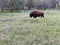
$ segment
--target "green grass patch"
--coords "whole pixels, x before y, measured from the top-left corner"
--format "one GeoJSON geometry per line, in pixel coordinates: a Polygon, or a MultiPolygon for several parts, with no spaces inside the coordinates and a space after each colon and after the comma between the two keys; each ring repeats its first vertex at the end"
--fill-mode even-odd
{"type": "Polygon", "coordinates": [[[48,10],[44,11],[45,16],[44,14],[45,17],[41,19],[40,17],[34,18],[30,18],[29,16],[30,10],[29,12],[15,13],[0,13],[0,45],[60,45],[60,11],[58,10],[48,10]]]}

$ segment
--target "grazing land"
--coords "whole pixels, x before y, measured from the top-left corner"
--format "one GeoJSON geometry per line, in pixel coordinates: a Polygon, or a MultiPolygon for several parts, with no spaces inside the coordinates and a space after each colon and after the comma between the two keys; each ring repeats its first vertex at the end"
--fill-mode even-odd
{"type": "Polygon", "coordinates": [[[34,18],[30,18],[29,15],[30,12],[14,13],[0,13],[0,45],[60,45],[60,11],[58,10],[48,10],[44,11],[45,15],[44,14],[45,17],[41,19],[40,17],[34,18]]]}

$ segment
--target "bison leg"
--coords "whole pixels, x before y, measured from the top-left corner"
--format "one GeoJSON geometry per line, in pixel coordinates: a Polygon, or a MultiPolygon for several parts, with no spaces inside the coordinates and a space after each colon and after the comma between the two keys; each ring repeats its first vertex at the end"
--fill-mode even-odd
{"type": "Polygon", "coordinates": [[[41,18],[45,16],[44,15],[42,12],[41,18]]]}
{"type": "Polygon", "coordinates": [[[42,17],[44,17],[44,14],[42,14],[42,17]]]}
{"type": "Polygon", "coordinates": [[[36,16],[33,16],[33,18],[36,18],[36,16]]]}

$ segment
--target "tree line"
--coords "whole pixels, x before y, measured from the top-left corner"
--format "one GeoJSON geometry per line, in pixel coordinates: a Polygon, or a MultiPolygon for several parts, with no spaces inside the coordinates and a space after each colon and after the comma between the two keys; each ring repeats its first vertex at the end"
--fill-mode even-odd
{"type": "Polygon", "coordinates": [[[12,11],[11,12],[19,10],[26,10],[39,9],[47,9],[59,7],[59,3],[60,5],[59,0],[58,1],[56,0],[0,0],[0,7],[1,11],[8,10],[12,11]]]}

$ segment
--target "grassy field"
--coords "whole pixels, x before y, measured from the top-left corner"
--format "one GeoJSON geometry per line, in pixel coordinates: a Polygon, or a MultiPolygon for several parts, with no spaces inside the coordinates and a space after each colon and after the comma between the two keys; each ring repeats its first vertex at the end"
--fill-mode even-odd
{"type": "Polygon", "coordinates": [[[29,12],[21,13],[0,13],[0,45],[60,45],[60,11],[58,10],[46,10],[45,12],[44,10],[45,16],[45,17],[41,19],[40,17],[36,18],[30,18],[29,16],[29,12]]]}

